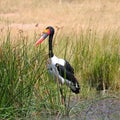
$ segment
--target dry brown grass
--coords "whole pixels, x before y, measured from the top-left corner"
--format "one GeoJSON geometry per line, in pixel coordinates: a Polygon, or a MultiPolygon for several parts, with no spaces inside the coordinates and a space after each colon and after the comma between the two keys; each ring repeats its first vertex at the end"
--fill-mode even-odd
{"type": "Polygon", "coordinates": [[[118,0],[74,0],[76,1],[70,0],[64,0],[66,1],[60,0],[48,0],[50,1],[44,0],[20,0],[22,1],[16,0],[1,0],[0,3],[0,29],[4,28],[5,25],[9,23],[9,25],[13,28],[23,29],[28,31],[31,30],[36,29],[35,25],[38,24],[38,29],[42,29],[49,25],[63,27],[63,29],[67,32],[65,33],[72,31],[79,33],[80,30],[84,30],[87,28],[103,31],[107,29],[111,30],[115,30],[120,28],[120,1],[118,0]]]}

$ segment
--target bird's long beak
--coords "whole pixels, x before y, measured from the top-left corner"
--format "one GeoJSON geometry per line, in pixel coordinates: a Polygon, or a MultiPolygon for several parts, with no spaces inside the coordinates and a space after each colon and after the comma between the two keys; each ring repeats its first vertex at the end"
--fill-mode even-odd
{"type": "Polygon", "coordinates": [[[41,37],[35,44],[37,46],[40,44],[47,38],[48,34],[47,33],[43,33],[43,35],[41,37]]]}

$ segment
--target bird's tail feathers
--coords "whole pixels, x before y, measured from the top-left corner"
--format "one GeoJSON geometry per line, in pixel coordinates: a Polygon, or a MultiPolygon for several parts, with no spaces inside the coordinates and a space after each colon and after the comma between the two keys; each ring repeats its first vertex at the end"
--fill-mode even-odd
{"type": "Polygon", "coordinates": [[[74,81],[74,82],[69,81],[67,82],[66,82],[69,87],[70,87],[71,91],[75,93],[76,94],[78,94],[80,91],[80,86],[77,80],[76,81],[76,77],[74,81]]]}
{"type": "Polygon", "coordinates": [[[80,87],[78,83],[78,82],[75,83],[70,86],[71,91],[75,93],[76,94],[78,94],[80,91],[80,87]]]}

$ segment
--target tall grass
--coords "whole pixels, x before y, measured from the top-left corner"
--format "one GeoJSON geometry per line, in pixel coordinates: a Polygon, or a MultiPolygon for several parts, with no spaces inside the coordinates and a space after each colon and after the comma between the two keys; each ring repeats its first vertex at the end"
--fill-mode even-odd
{"type": "Polygon", "coordinates": [[[24,36],[24,33],[19,33],[17,38],[18,42],[14,43],[11,38],[11,32],[9,29],[6,34],[7,35],[3,37],[4,39],[5,40],[0,39],[5,42],[3,42],[0,47],[0,83],[1,81],[0,88],[1,93],[0,96],[0,114],[1,118],[7,119],[8,118],[15,118],[20,116],[25,117],[29,117],[33,114],[41,113],[45,113],[43,111],[50,114],[56,113],[60,111],[63,115],[65,109],[61,102],[61,100],[58,87],[53,80],[54,79],[48,79],[48,74],[45,65],[47,61],[48,54],[45,53],[46,45],[43,47],[39,46],[41,47],[36,48],[35,46],[36,36],[33,37],[35,38],[31,38],[35,41],[28,42],[28,38],[24,36]]]}
{"type": "Polygon", "coordinates": [[[1,46],[1,56],[0,65],[1,75],[0,73],[1,79],[1,92],[0,101],[1,113],[4,115],[4,113],[8,111],[3,110],[9,107],[8,112],[11,111],[9,114],[5,114],[6,115],[5,118],[11,116],[11,114],[16,115],[16,114],[14,111],[15,108],[17,108],[19,112],[17,113],[23,113],[27,110],[23,108],[25,108],[28,107],[31,102],[32,93],[35,81],[34,77],[36,77],[36,72],[33,76],[34,71],[33,69],[34,61],[34,60],[30,58],[30,55],[28,58],[28,50],[31,48],[26,47],[26,43],[25,42],[26,40],[21,37],[20,40],[22,40],[22,45],[19,45],[13,46],[10,39],[10,30],[6,36],[6,39],[4,43],[1,46]]]}
{"type": "Polygon", "coordinates": [[[119,79],[120,67],[120,49],[119,45],[120,45],[119,33],[116,32],[112,33],[109,31],[105,31],[105,33],[104,34],[100,36],[96,31],[87,31],[86,33],[82,33],[78,39],[76,44],[77,44],[74,56],[74,63],[76,71],[78,71],[83,83],[86,85],[87,84],[89,84],[90,87],[93,87],[97,89],[97,90],[114,89],[118,89],[120,85],[119,79]]]}
{"type": "MultiPolygon", "coordinates": [[[[67,107],[63,106],[61,102],[61,97],[59,91],[59,86],[54,82],[52,78],[49,78],[45,65],[47,61],[48,56],[47,51],[47,39],[44,45],[37,47],[34,46],[36,39],[36,33],[33,38],[26,37],[23,33],[18,33],[17,41],[15,44],[11,38],[11,30],[8,30],[5,37],[0,38],[3,41],[0,46],[0,106],[0,119],[7,119],[28,118],[32,117],[36,118],[42,114],[43,116],[47,114],[55,115],[56,117],[66,114],[66,112],[71,113],[72,107],[70,104],[74,105],[70,101],[74,96],[70,93],[68,88],[65,86],[63,86],[64,92],[66,99],[67,103],[67,107]]],[[[85,98],[92,94],[93,91],[91,90],[94,86],[98,91],[99,86],[106,87],[107,86],[110,90],[114,90],[119,89],[120,84],[119,80],[120,76],[120,44],[120,38],[118,33],[111,33],[107,32],[101,36],[95,32],[87,30],[86,33],[82,32],[76,36],[74,34],[69,37],[64,35],[60,35],[55,38],[54,52],[58,56],[67,59],[72,64],[75,69],[75,74],[81,86],[81,94],[76,97],[77,103],[81,101],[79,101],[79,97],[85,98]]]]}

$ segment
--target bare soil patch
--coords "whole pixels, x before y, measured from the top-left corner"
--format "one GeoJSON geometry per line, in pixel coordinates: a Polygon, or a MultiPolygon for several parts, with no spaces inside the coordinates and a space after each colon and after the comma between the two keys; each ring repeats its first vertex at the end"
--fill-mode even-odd
{"type": "MultiPolygon", "coordinates": [[[[120,118],[120,98],[112,97],[114,98],[103,98],[99,100],[94,100],[90,102],[85,102],[87,103],[86,106],[88,107],[86,107],[80,112],[76,110],[76,112],[74,111],[76,114],[75,114],[69,119],[85,120],[119,120],[120,118]]],[[[79,108],[82,109],[82,108],[83,107],[79,108]]],[[[85,103],[84,101],[83,104],[85,103]]]]}

